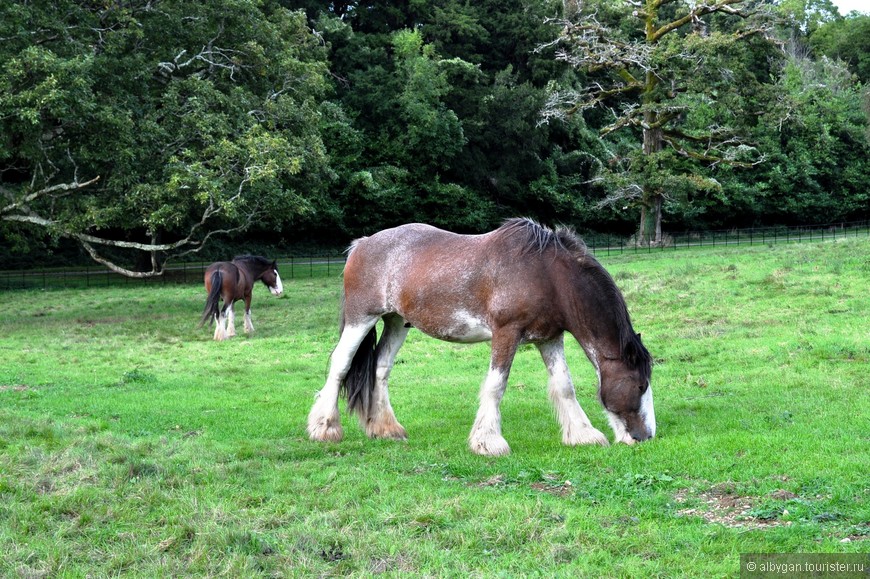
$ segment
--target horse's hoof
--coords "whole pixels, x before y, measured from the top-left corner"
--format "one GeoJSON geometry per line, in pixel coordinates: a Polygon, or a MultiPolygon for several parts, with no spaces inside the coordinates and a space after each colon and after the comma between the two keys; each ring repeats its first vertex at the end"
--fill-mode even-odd
{"type": "Polygon", "coordinates": [[[406,441],[408,437],[406,430],[397,422],[395,422],[391,425],[381,425],[377,427],[371,424],[367,425],[366,429],[366,433],[369,438],[373,438],[390,439],[400,441],[406,441]]]}
{"type": "Polygon", "coordinates": [[[599,430],[590,427],[590,428],[583,429],[569,437],[567,436],[563,438],[563,443],[568,446],[587,445],[592,445],[609,446],[610,444],[606,436],[599,430]]]}
{"type": "Polygon", "coordinates": [[[510,448],[506,440],[500,436],[493,436],[485,440],[481,439],[473,440],[469,440],[469,445],[472,452],[479,455],[492,457],[503,456],[510,454],[510,448]]]}
{"type": "Polygon", "coordinates": [[[317,423],[308,425],[308,431],[310,439],[314,441],[325,442],[338,442],[342,440],[343,436],[343,430],[340,423],[330,423],[327,421],[318,421],[317,423]]]}

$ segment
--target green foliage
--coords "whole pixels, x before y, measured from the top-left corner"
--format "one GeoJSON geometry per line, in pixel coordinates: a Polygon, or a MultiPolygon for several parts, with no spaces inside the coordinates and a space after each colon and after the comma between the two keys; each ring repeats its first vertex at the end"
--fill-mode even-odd
{"type": "Polygon", "coordinates": [[[870,81],[870,15],[856,15],[845,18],[830,20],[815,29],[809,36],[809,44],[817,55],[823,55],[833,59],[838,59],[845,63],[865,87],[870,81]]]}
{"type": "MultiPolygon", "coordinates": [[[[2,3],[0,16],[0,239],[16,259],[32,251],[48,260],[85,251],[70,248],[65,236],[83,233],[119,242],[173,243],[190,235],[191,250],[209,235],[294,242],[342,244],[359,235],[412,220],[434,222],[453,229],[484,231],[508,216],[527,215],[551,223],[627,233],[652,199],[621,196],[645,179],[653,196],[664,193],[665,229],[866,218],[868,99],[860,94],[866,83],[867,16],[840,17],[829,0],[784,0],[773,5],[743,0],[739,6],[760,6],[781,16],[774,29],[761,19],[711,13],[652,42],[642,67],[633,59],[617,77],[617,86],[631,74],[645,93],[617,95],[565,123],[544,122],[552,92],[583,94],[614,79],[598,66],[580,70],[556,58],[552,41],[566,30],[558,19],[581,5],[609,29],[614,46],[638,46],[646,42],[642,9],[634,17],[621,2],[538,0],[312,2],[234,0],[97,3],[37,1],[2,3]],[[646,162],[640,156],[642,125],[661,124],[669,140],[646,162]],[[855,78],[822,58],[844,62],[855,78]],[[752,163],[766,161],[752,168],[728,167],[727,163],[752,163]],[[799,73],[784,63],[804,59],[799,73]],[[643,66],[658,73],[646,80],[643,66]]],[[[658,6],[660,23],[680,16],[689,4],[674,2],[658,6]]],[[[117,249],[124,263],[139,261],[117,249]]]]}
{"type": "Polygon", "coordinates": [[[246,227],[254,215],[271,226],[281,225],[311,209],[311,200],[325,191],[312,186],[327,169],[327,156],[319,131],[319,111],[325,95],[325,54],[308,28],[302,14],[290,12],[269,1],[261,4],[223,0],[216,2],[163,2],[159,10],[144,2],[101,7],[77,3],[4,4],[1,23],[0,116],[0,161],[8,199],[28,200],[27,210],[51,221],[60,232],[123,231],[125,236],[159,235],[167,239],[183,237],[204,220],[209,228],[246,227]],[[66,196],[33,195],[54,185],[99,177],[99,184],[66,196]]]}
{"type": "Polygon", "coordinates": [[[847,71],[835,62],[793,58],[785,67],[779,85],[780,96],[775,107],[768,112],[763,127],[770,132],[761,133],[764,149],[769,152],[769,160],[755,171],[759,214],[772,215],[780,222],[810,222],[861,219],[870,203],[866,186],[866,176],[870,170],[870,141],[866,138],[867,118],[862,109],[864,97],[862,86],[854,83],[847,71]],[[769,131],[769,126],[777,126],[777,132],[769,131]]]}

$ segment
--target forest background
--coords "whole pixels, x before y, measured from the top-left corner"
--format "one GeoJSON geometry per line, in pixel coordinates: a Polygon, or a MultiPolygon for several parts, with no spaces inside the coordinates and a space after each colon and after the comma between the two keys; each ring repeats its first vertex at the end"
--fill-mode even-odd
{"type": "Polygon", "coordinates": [[[169,261],[228,255],[265,244],[284,252],[343,247],[352,238],[405,222],[420,221],[462,232],[483,232],[514,216],[638,237],[648,211],[656,207],[664,231],[854,221],[870,218],[870,14],[841,15],[829,0],[708,0],[702,3],[662,0],[467,0],[419,1],[138,0],[87,2],[35,0],[0,5],[0,265],[0,269],[94,260],[129,276],[158,276],[169,261]],[[658,130],[658,148],[647,146],[653,130],[658,130]]]}

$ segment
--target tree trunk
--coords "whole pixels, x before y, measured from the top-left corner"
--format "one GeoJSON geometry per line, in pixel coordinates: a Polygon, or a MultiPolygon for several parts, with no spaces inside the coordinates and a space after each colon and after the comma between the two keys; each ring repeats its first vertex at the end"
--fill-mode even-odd
{"type": "Polygon", "coordinates": [[[652,246],[656,246],[661,245],[662,241],[661,221],[663,196],[660,194],[647,195],[645,191],[644,200],[641,207],[641,212],[640,225],[637,240],[637,245],[652,246]]]}
{"type": "MultiPolygon", "coordinates": [[[[643,104],[649,108],[643,113],[643,156],[658,154],[663,148],[663,131],[659,116],[652,107],[656,102],[655,90],[659,82],[658,76],[651,70],[646,71],[642,98],[643,104]]],[[[644,243],[658,246],[662,243],[661,230],[661,219],[663,195],[661,190],[653,190],[648,183],[642,183],[643,191],[641,220],[638,238],[638,243],[644,243]]],[[[651,0],[647,0],[645,7],[645,27],[646,39],[649,44],[656,44],[657,32],[656,22],[658,9],[662,3],[651,0]]],[[[650,170],[650,164],[646,164],[644,171],[650,170]]]]}
{"type": "MultiPolygon", "coordinates": [[[[638,244],[651,245],[660,245],[662,241],[661,225],[663,196],[661,192],[652,190],[644,182],[641,218],[638,236],[638,244]]],[[[657,122],[657,115],[651,111],[644,113],[643,146],[643,152],[645,156],[661,152],[663,145],[661,128],[657,122]]]]}

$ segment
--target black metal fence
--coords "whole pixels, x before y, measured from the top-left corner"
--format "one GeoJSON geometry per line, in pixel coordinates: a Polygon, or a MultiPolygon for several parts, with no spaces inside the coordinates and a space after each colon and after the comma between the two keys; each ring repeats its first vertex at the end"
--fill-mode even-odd
{"type": "MultiPolygon", "coordinates": [[[[148,278],[132,278],[121,275],[101,266],[90,266],[12,271],[0,271],[0,290],[23,289],[80,288],[116,286],[136,286],[203,283],[205,270],[212,262],[189,262],[169,265],[161,276],[148,278]]],[[[278,268],[283,279],[309,278],[335,276],[342,272],[346,256],[333,256],[301,257],[278,259],[278,268]]]]}
{"type": "Polygon", "coordinates": [[[674,232],[664,233],[662,243],[637,243],[634,239],[598,234],[589,235],[584,237],[588,247],[598,256],[645,252],[664,251],[703,247],[745,245],[771,245],[783,243],[797,243],[828,240],[849,237],[870,237],[870,220],[855,222],[848,222],[792,227],[763,227],[739,229],[674,232]]]}
{"type": "MultiPolygon", "coordinates": [[[[783,243],[802,243],[848,237],[870,237],[870,221],[794,227],[775,227],[667,233],[660,244],[638,243],[631,239],[603,234],[588,234],[583,236],[589,248],[599,257],[632,253],[647,253],[705,247],[747,245],[771,245],[783,243]]],[[[204,272],[210,262],[191,262],[172,265],[159,277],[137,279],[120,275],[100,266],[95,266],[7,271],[0,271],[0,290],[103,287],[110,286],[131,286],[203,283],[204,272]]],[[[278,264],[282,279],[292,279],[337,276],[343,271],[345,255],[338,256],[298,257],[278,259],[278,264]]]]}

